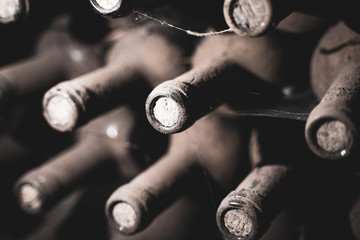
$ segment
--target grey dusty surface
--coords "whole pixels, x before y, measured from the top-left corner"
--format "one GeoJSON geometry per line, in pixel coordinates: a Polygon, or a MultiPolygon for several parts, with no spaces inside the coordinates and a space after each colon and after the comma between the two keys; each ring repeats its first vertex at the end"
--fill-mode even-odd
{"type": "Polygon", "coordinates": [[[153,113],[155,118],[165,127],[171,127],[175,125],[178,121],[180,117],[180,113],[179,106],[174,100],[168,97],[162,97],[157,100],[153,109],[153,113]]]}
{"type": "Polygon", "coordinates": [[[263,0],[240,0],[235,3],[234,2],[233,17],[235,22],[239,28],[248,29],[252,30],[255,29],[262,27],[265,23],[264,22],[266,11],[265,6],[263,0]]]}
{"type": "MultiPolygon", "coordinates": [[[[340,152],[344,151],[348,148],[351,143],[352,139],[351,134],[348,130],[344,123],[341,122],[336,120],[332,120],[321,125],[321,127],[317,130],[316,134],[316,138],[319,145],[322,148],[326,151],[331,152],[340,152]]],[[[341,154],[345,155],[347,153],[345,152],[341,154]]]]}
{"type": "Polygon", "coordinates": [[[225,226],[231,234],[232,234],[238,237],[244,237],[248,236],[251,232],[253,227],[253,224],[250,218],[240,210],[236,209],[232,209],[225,213],[224,218],[224,222],[225,226]]]}
{"type": "Polygon", "coordinates": [[[130,228],[134,226],[136,222],[136,214],[134,210],[129,204],[125,203],[118,203],[113,209],[113,217],[116,222],[120,227],[120,231],[121,229],[122,228],[130,228]]]}

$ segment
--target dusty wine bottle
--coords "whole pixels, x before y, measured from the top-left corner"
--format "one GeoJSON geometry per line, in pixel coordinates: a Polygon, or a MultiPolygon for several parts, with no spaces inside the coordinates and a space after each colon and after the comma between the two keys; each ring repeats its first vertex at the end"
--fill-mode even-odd
{"type": "Polygon", "coordinates": [[[207,201],[215,201],[222,198],[228,190],[232,188],[243,176],[248,162],[246,162],[246,143],[248,126],[240,119],[221,115],[220,110],[216,110],[184,132],[170,136],[170,145],[166,154],[155,163],[128,183],[119,187],[109,198],[106,205],[106,212],[111,226],[122,234],[131,235],[144,230],[154,219],[177,199],[188,194],[201,192],[202,197],[207,196],[203,202],[204,206],[207,201]],[[207,180],[220,188],[220,191],[212,191],[212,197],[205,191],[209,183],[203,181],[207,180]],[[204,170],[207,174],[205,179],[203,174],[204,170]]]}
{"type": "MultiPolygon", "coordinates": [[[[225,19],[228,25],[234,32],[240,36],[255,37],[265,34],[265,33],[276,25],[287,16],[294,10],[293,6],[290,6],[285,3],[289,2],[289,1],[275,0],[225,0],[223,10],[225,19]]],[[[292,4],[294,1],[290,1],[292,4]]]]}
{"type": "MultiPolygon", "coordinates": [[[[270,30],[275,28],[280,22],[284,20],[292,13],[304,13],[310,16],[298,16],[300,21],[304,21],[311,24],[315,24],[319,21],[327,20],[336,21],[340,19],[345,19],[349,22],[353,23],[358,21],[358,15],[356,12],[358,2],[351,0],[340,1],[336,0],[322,0],[310,1],[306,0],[302,1],[294,0],[289,1],[277,0],[225,0],[224,2],[223,9],[224,17],[229,27],[237,34],[241,36],[252,37],[257,37],[267,33],[270,30]],[[312,23],[308,21],[310,17],[316,17],[319,19],[312,23]]],[[[292,28],[296,28],[299,26],[293,25],[292,28]]]]}
{"type": "Polygon", "coordinates": [[[0,23],[5,24],[6,24],[17,21],[19,19],[23,18],[28,12],[29,8],[29,4],[28,0],[4,0],[0,2],[0,23]]]}
{"type": "Polygon", "coordinates": [[[215,108],[220,104],[225,103],[231,98],[238,99],[250,92],[254,92],[264,96],[278,96],[279,93],[277,89],[284,80],[287,70],[282,67],[289,53],[283,47],[274,35],[267,35],[263,37],[254,39],[242,38],[234,34],[222,34],[224,35],[210,37],[201,42],[194,55],[193,62],[191,70],[171,80],[169,80],[155,87],[146,100],[146,113],[149,121],[154,128],[161,132],[166,134],[179,132],[184,130],[193,124],[196,120],[205,115],[215,108]]]}
{"type": "Polygon", "coordinates": [[[359,44],[352,44],[360,39],[360,35],[350,29],[342,22],[341,22],[328,30],[319,43],[312,59],[311,72],[312,87],[320,103],[312,110],[306,123],[305,132],[306,139],[311,150],[317,155],[322,158],[332,160],[342,159],[353,155],[357,147],[359,130],[358,126],[359,120],[359,113],[357,109],[359,104],[360,75],[359,44]]]}
{"type": "Polygon", "coordinates": [[[142,25],[133,29],[125,36],[119,39],[107,55],[107,64],[101,68],[89,73],[71,80],[63,82],[48,90],[43,99],[44,115],[50,125],[55,129],[59,131],[71,131],[75,128],[82,125],[95,116],[117,105],[129,100],[138,101],[142,98],[142,92],[150,85],[154,86],[163,81],[184,72],[187,68],[185,61],[189,46],[192,44],[193,38],[186,36],[180,32],[166,28],[162,28],[158,23],[150,22],[146,24],[142,25]]]}
{"type": "Polygon", "coordinates": [[[84,45],[72,38],[66,30],[66,25],[69,19],[58,19],[53,25],[42,37],[38,42],[36,54],[28,59],[3,67],[0,71],[0,108],[11,107],[14,101],[23,101],[41,93],[54,84],[62,80],[82,74],[100,65],[100,56],[99,51],[89,46],[84,45]]]}
{"type": "Polygon", "coordinates": [[[88,181],[97,172],[105,169],[109,170],[106,166],[112,165],[112,169],[116,168],[118,173],[124,179],[131,179],[150,161],[156,149],[148,149],[144,146],[146,141],[155,141],[159,140],[159,135],[154,131],[147,130],[141,122],[146,123],[128,106],[123,106],[95,119],[86,126],[79,130],[77,143],[70,148],[60,153],[36,168],[29,171],[19,178],[15,187],[15,193],[18,199],[20,205],[26,212],[37,214],[45,211],[52,207],[62,199],[67,194],[88,181]]]}
{"type": "Polygon", "coordinates": [[[179,190],[182,183],[179,178],[183,180],[187,178],[194,179],[194,172],[201,170],[195,167],[195,155],[186,148],[182,150],[184,143],[176,143],[180,151],[176,151],[176,155],[168,155],[160,160],[128,184],[122,186],[112,194],[107,203],[106,208],[106,212],[112,225],[123,234],[133,234],[142,230],[149,224],[154,216],[158,214],[155,211],[160,208],[165,208],[169,203],[169,199],[177,197],[178,193],[174,189],[179,190]],[[163,201],[156,201],[161,196],[163,201]],[[162,191],[172,191],[164,193],[162,191]],[[160,202],[162,206],[159,205],[160,202]]]}
{"type": "Polygon", "coordinates": [[[274,212],[270,213],[265,209],[268,207],[263,207],[264,215],[260,215],[259,220],[261,224],[262,219],[271,224],[267,226],[263,225],[261,239],[300,239],[300,233],[299,228],[304,224],[308,208],[307,199],[313,197],[309,191],[315,181],[311,173],[317,173],[314,166],[317,159],[309,149],[303,136],[305,122],[286,119],[259,117],[251,120],[254,126],[251,135],[249,147],[249,153],[253,168],[260,167],[282,166],[290,168],[295,170],[289,171],[290,177],[285,184],[289,184],[285,188],[275,187],[275,193],[270,193],[269,202],[273,208],[274,212]],[[271,236],[275,233],[278,236],[271,236]],[[276,200],[276,204],[271,202],[276,200]],[[275,200],[272,199],[273,195],[275,200]]]}
{"type": "Polygon", "coordinates": [[[285,165],[266,165],[258,167],[251,171],[249,175],[242,181],[240,185],[225,198],[223,200],[218,208],[216,217],[218,226],[220,230],[227,239],[241,239],[252,240],[259,239],[265,232],[273,219],[279,212],[283,206],[285,196],[288,190],[291,186],[290,181],[292,177],[292,168],[285,165]]]}

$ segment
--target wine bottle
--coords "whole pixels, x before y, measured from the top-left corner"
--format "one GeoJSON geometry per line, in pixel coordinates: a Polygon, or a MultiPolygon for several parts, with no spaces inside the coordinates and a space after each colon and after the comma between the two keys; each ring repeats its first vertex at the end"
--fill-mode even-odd
{"type": "Polygon", "coordinates": [[[340,22],[328,30],[319,43],[313,56],[311,68],[311,74],[312,88],[320,102],[311,112],[306,123],[305,133],[306,139],[311,150],[318,156],[325,159],[334,160],[341,159],[352,156],[357,149],[359,131],[358,126],[359,118],[358,107],[360,83],[359,47],[356,43],[360,35],[346,26],[343,22],[340,22]]]}
{"type": "Polygon", "coordinates": [[[309,50],[302,51],[300,56],[296,54],[299,49],[310,48],[315,44],[308,40],[302,41],[302,37],[281,32],[276,32],[256,39],[242,38],[234,34],[225,34],[204,39],[199,45],[193,57],[191,70],[173,79],[162,83],[153,89],[146,101],[146,113],[149,121],[154,128],[161,132],[166,134],[179,132],[185,130],[197,120],[221,104],[226,103],[230,105],[240,105],[255,95],[263,97],[263,105],[269,104],[281,96],[280,89],[282,85],[303,82],[303,76],[307,74],[308,65],[310,58],[309,50]]]}
{"type": "Polygon", "coordinates": [[[15,102],[28,100],[42,93],[48,88],[58,82],[84,73],[93,69],[101,64],[100,59],[100,52],[98,49],[82,44],[70,36],[67,27],[70,19],[65,17],[57,19],[48,31],[43,34],[42,38],[38,40],[38,45],[36,50],[36,54],[29,58],[4,67],[0,69],[0,108],[12,107],[15,102]]]}
{"type": "Polygon", "coordinates": [[[285,165],[265,165],[252,170],[250,173],[235,190],[228,194],[221,203],[218,209],[216,217],[218,226],[220,230],[227,239],[259,239],[265,232],[273,219],[279,212],[283,206],[287,191],[291,188],[292,168],[285,165]]]}
{"type": "Polygon", "coordinates": [[[247,0],[225,0],[223,9],[224,13],[224,17],[226,21],[229,26],[234,32],[240,36],[256,37],[264,34],[271,28],[276,25],[293,11],[293,5],[289,5],[297,1],[291,1],[288,5],[286,1],[276,0],[263,0],[259,1],[247,0]]]}
{"type": "Polygon", "coordinates": [[[28,0],[5,0],[0,2],[0,22],[1,24],[5,24],[13,22],[27,15],[29,8],[29,4],[28,0]]]}
{"type": "Polygon", "coordinates": [[[177,199],[181,197],[197,196],[203,198],[200,205],[204,205],[219,201],[232,186],[243,177],[248,168],[249,163],[247,157],[246,142],[248,138],[248,124],[244,120],[224,114],[219,109],[201,120],[191,128],[184,132],[170,136],[170,145],[166,154],[151,166],[128,183],[119,187],[109,198],[106,205],[106,212],[111,226],[119,232],[126,235],[136,234],[147,228],[155,219],[177,199]],[[207,191],[210,184],[211,197],[207,191]]]}
{"type": "Polygon", "coordinates": [[[165,80],[173,77],[185,71],[187,68],[186,58],[189,54],[194,38],[185,35],[178,31],[163,27],[157,23],[153,22],[149,22],[134,28],[118,40],[107,54],[107,62],[105,66],[87,74],[78,77],[61,83],[48,90],[44,97],[43,101],[44,115],[50,125],[55,129],[59,131],[71,131],[77,127],[82,125],[97,115],[127,101],[142,101],[142,96],[146,96],[148,92],[142,93],[149,85],[154,86],[165,80]]]}
{"type": "Polygon", "coordinates": [[[1,115],[0,146],[0,187],[3,192],[0,202],[2,215],[0,218],[0,222],[3,227],[1,233],[1,237],[5,238],[5,233],[9,233],[9,235],[14,237],[10,239],[23,239],[41,224],[42,220],[37,216],[30,216],[20,209],[13,193],[13,185],[17,178],[25,172],[39,164],[70,145],[73,141],[73,134],[62,134],[52,130],[44,120],[41,114],[41,105],[38,101],[33,102],[22,103],[16,106],[9,111],[1,115]]]}
{"type": "Polygon", "coordinates": [[[299,226],[304,224],[305,213],[308,206],[304,199],[310,195],[304,194],[314,180],[308,171],[314,166],[310,164],[315,162],[312,152],[309,150],[303,137],[304,122],[285,119],[257,117],[252,119],[252,127],[249,146],[249,155],[253,170],[245,179],[224,198],[218,208],[217,219],[218,226],[223,235],[224,239],[235,239],[239,238],[250,239],[274,239],[270,235],[275,235],[277,239],[295,239],[299,238],[299,226]],[[265,191],[262,196],[261,191],[265,191]],[[279,218],[284,220],[279,222],[279,218]]]}
{"type": "MultiPolygon", "coordinates": [[[[15,187],[15,193],[18,199],[20,205],[27,213],[38,214],[44,212],[53,206],[62,199],[65,195],[87,182],[92,178],[104,177],[96,174],[102,174],[106,170],[116,169],[123,179],[130,179],[140,171],[154,156],[150,153],[156,153],[156,148],[152,149],[148,149],[149,145],[148,141],[155,141],[160,139],[158,135],[146,129],[145,124],[141,125],[141,120],[137,114],[128,106],[123,106],[95,119],[82,129],[79,129],[78,138],[76,144],[55,156],[36,168],[29,171],[19,178],[15,187]]],[[[106,174],[111,176],[111,170],[106,174]]]]}
{"type": "MultiPolygon", "coordinates": [[[[340,2],[336,0],[326,1],[321,0],[311,1],[300,1],[294,0],[290,1],[276,0],[263,0],[259,1],[255,0],[225,0],[223,8],[224,16],[227,24],[234,32],[240,36],[253,37],[257,37],[265,34],[276,27],[282,20],[286,21],[286,18],[293,13],[304,13],[310,16],[300,15],[295,16],[297,17],[299,22],[314,24],[324,21],[337,21],[340,19],[345,19],[352,23],[357,21],[358,19],[355,9],[357,5],[356,1],[348,0],[340,2]],[[318,18],[315,22],[311,21],[312,16],[318,18]]],[[[292,28],[297,28],[297,25],[293,25],[292,28]]]]}

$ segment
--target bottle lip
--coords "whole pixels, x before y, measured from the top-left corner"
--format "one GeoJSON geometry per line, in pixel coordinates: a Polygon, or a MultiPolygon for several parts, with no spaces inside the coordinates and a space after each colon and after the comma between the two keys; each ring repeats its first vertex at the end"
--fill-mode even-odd
{"type": "Polygon", "coordinates": [[[15,195],[17,196],[17,200],[19,204],[23,210],[30,214],[36,214],[40,213],[43,209],[44,201],[43,193],[41,192],[40,188],[36,186],[37,182],[32,183],[26,182],[24,182],[18,185],[17,184],[15,195]]]}
{"type": "Polygon", "coordinates": [[[108,14],[118,10],[121,4],[121,0],[106,0],[108,1],[100,0],[90,0],[90,2],[94,9],[98,12],[102,14],[108,14]]]}
{"type": "Polygon", "coordinates": [[[225,198],[224,198],[217,211],[217,224],[222,233],[225,235],[227,239],[232,239],[236,240],[241,239],[257,239],[256,235],[257,236],[261,235],[261,228],[260,224],[263,224],[263,222],[259,222],[262,217],[257,216],[262,212],[257,208],[256,204],[240,194],[238,191],[233,191],[225,198]]]}
{"type": "Polygon", "coordinates": [[[45,119],[51,127],[60,132],[71,131],[76,127],[78,121],[79,115],[79,109],[82,109],[77,105],[79,105],[77,100],[69,94],[56,88],[54,92],[50,90],[44,97],[43,104],[43,114],[45,119]]]}
{"type": "Polygon", "coordinates": [[[131,235],[137,233],[139,230],[139,226],[140,226],[139,222],[141,217],[141,213],[139,211],[126,201],[119,200],[117,201],[111,202],[111,203],[107,208],[106,214],[108,218],[110,223],[114,226],[116,230],[125,235],[131,235]]]}
{"type": "Polygon", "coordinates": [[[253,232],[254,232],[252,219],[244,212],[241,210],[235,208],[231,208],[223,213],[222,218],[223,229],[226,229],[227,233],[233,237],[231,238],[242,239],[248,239],[249,235],[253,232]],[[230,220],[233,219],[233,221],[234,225],[227,221],[228,220],[232,221],[230,220]]]}
{"type": "Polygon", "coordinates": [[[147,116],[152,126],[157,130],[163,133],[172,133],[177,132],[182,124],[182,120],[183,110],[180,104],[174,99],[168,96],[162,95],[152,98],[148,106],[148,112],[147,116]]]}
{"type": "Polygon", "coordinates": [[[118,17],[122,17],[127,15],[130,14],[129,9],[126,5],[126,1],[122,0],[90,0],[90,2],[94,10],[98,13],[105,17],[115,18],[118,17]]]}
{"type": "Polygon", "coordinates": [[[355,125],[348,116],[337,114],[333,111],[329,111],[326,115],[317,115],[316,112],[310,114],[305,127],[305,135],[309,148],[318,156],[323,159],[335,161],[348,158],[353,155],[357,141],[357,129],[355,125]]]}
{"type": "Polygon", "coordinates": [[[260,36],[264,34],[274,25],[273,20],[273,13],[272,4],[267,0],[256,1],[257,4],[262,3],[261,7],[257,6],[252,6],[251,3],[254,0],[245,0],[248,2],[248,6],[255,7],[251,9],[257,9],[261,11],[257,13],[257,17],[252,20],[251,21],[250,16],[246,16],[246,12],[240,12],[239,4],[239,0],[225,0],[224,2],[223,11],[225,20],[228,25],[236,34],[240,36],[251,37],[256,37],[260,36]],[[253,26],[248,26],[251,24],[253,26]]]}
{"type": "Polygon", "coordinates": [[[187,90],[181,85],[186,85],[185,83],[179,82],[175,80],[169,80],[160,84],[152,90],[153,91],[149,94],[145,104],[146,115],[148,120],[153,127],[153,128],[162,133],[166,134],[170,134],[177,133],[183,131],[189,127],[194,123],[194,115],[193,113],[194,103],[189,99],[187,90]]]}
{"type": "Polygon", "coordinates": [[[4,6],[0,6],[0,24],[9,24],[23,18],[28,14],[29,8],[29,4],[28,0],[6,0],[8,1],[3,1],[4,6]]]}

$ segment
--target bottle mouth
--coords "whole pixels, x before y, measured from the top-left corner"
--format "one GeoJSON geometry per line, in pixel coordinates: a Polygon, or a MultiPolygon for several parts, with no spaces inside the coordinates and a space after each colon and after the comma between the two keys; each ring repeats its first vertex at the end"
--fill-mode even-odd
{"type": "Polygon", "coordinates": [[[40,211],[42,209],[43,205],[43,201],[41,192],[35,187],[27,183],[26,183],[19,186],[17,194],[20,205],[26,212],[32,213],[36,213],[40,211]]]}
{"type": "Polygon", "coordinates": [[[180,106],[176,101],[169,97],[159,97],[154,101],[152,111],[153,118],[162,126],[165,128],[171,128],[175,126],[180,119],[180,106]]]}
{"type": "Polygon", "coordinates": [[[76,103],[72,100],[70,96],[66,94],[56,94],[47,98],[43,106],[44,110],[44,116],[47,121],[51,127],[57,130],[62,132],[67,131],[71,131],[75,126],[77,121],[78,115],[78,111],[76,105],[76,103]]]}
{"type": "Polygon", "coordinates": [[[112,205],[109,209],[109,213],[108,215],[111,221],[116,227],[116,228],[120,233],[128,235],[134,234],[137,231],[138,221],[139,220],[137,214],[135,210],[129,203],[121,201],[122,202],[117,202],[113,204],[112,205]]]}
{"type": "Polygon", "coordinates": [[[356,135],[355,130],[350,122],[340,120],[340,119],[327,117],[329,118],[321,118],[314,121],[307,127],[306,126],[308,136],[306,138],[309,144],[309,146],[315,154],[324,159],[332,160],[336,160],[341,159],[348,157],[352,154],[353,149],[356,142],[356,135]]]}
{"type": "MultiPolygon", "coordinates": [[[[188,110],[181,104],[177,101],[178,97],[176,95],[172,96],[168,95],[159,95],[147,100],[147,116],[150,123],[156,130],[162,133],[167,134],[171,134],[176,133],[182,131],[186,127],[188,114],[188,110]]],[[[180,100],[181,103],[181,97],[180,100]]]]}
{"type": "Polygon", "coordinates": [[[90,2],[95,10],[101,14],[107,15],[115,12],[118,11],[122,3],[122,0],[90,0],[90,2]]]}
{"type": "Polygon", "coordinates": [[[228,232],[232,235],[237,237],[239,239],[248,239],[248,236],[251,235],[254,230],[253,227],[253,223],[251,219],[242,211],[238,209],[230,209],[230,210],[226,212],[223,216],[223,222],[224,226],[228,232]]]}
{"type": "Polygon", "coordinates": [[[173,80],[169,80],[159,85],[149,94],[145,105],[147,118],[151,125],[158,131],[165,134],[170,134],[177,133],[183,131],[193,124],[192,117],[195,117],[192,115],[194,103],[189,99],[187,91],[183,89],[189,88],[186,86],[182,86],[183,83],[173,82],[173,80]]]}
{"type": "Polygon", "coordinates": [[[266,32],[271,26],[272,16],[272,7],[267,0],[226,0],[224,3],[224,9],[223,7],[224,15],[225,19],[229,27],[237,34],[241,36],[254,37],[260,36],[266,32]]]}
{"type": "Polygon", "coordinates": [[[316,141],[319,146],[325,151],[332,153],[340,153],[342,157],[347,155],[347,150],[353,141],[351,133],[344,123],[338,120],[331,120],[323,123],[319,127],[316,132],[316,141]]]}
{"type": "Polygon", "coordinates": [[[0,23],[6,24],[9,23],[16,21],[28,12],[28,4],[26,0],[3,0],[1,1],[0,2],[0,23]]]}
{"type": "Polygon", "coordinates": [[[217,214],[217,224],[219,228],[226,238],[231,239],[240,239],[244,240],[253,239],[258,239],[262,232],[264,227],[266,227],[266,223],[260,220],[259,214],[262,214],[255,203],[251,200],[247,199],[241,192],[236,192],[234,191],[223,200],[218,209],[217,214]],[[265,224],[265,226],[261,225],[265,224]]]}

